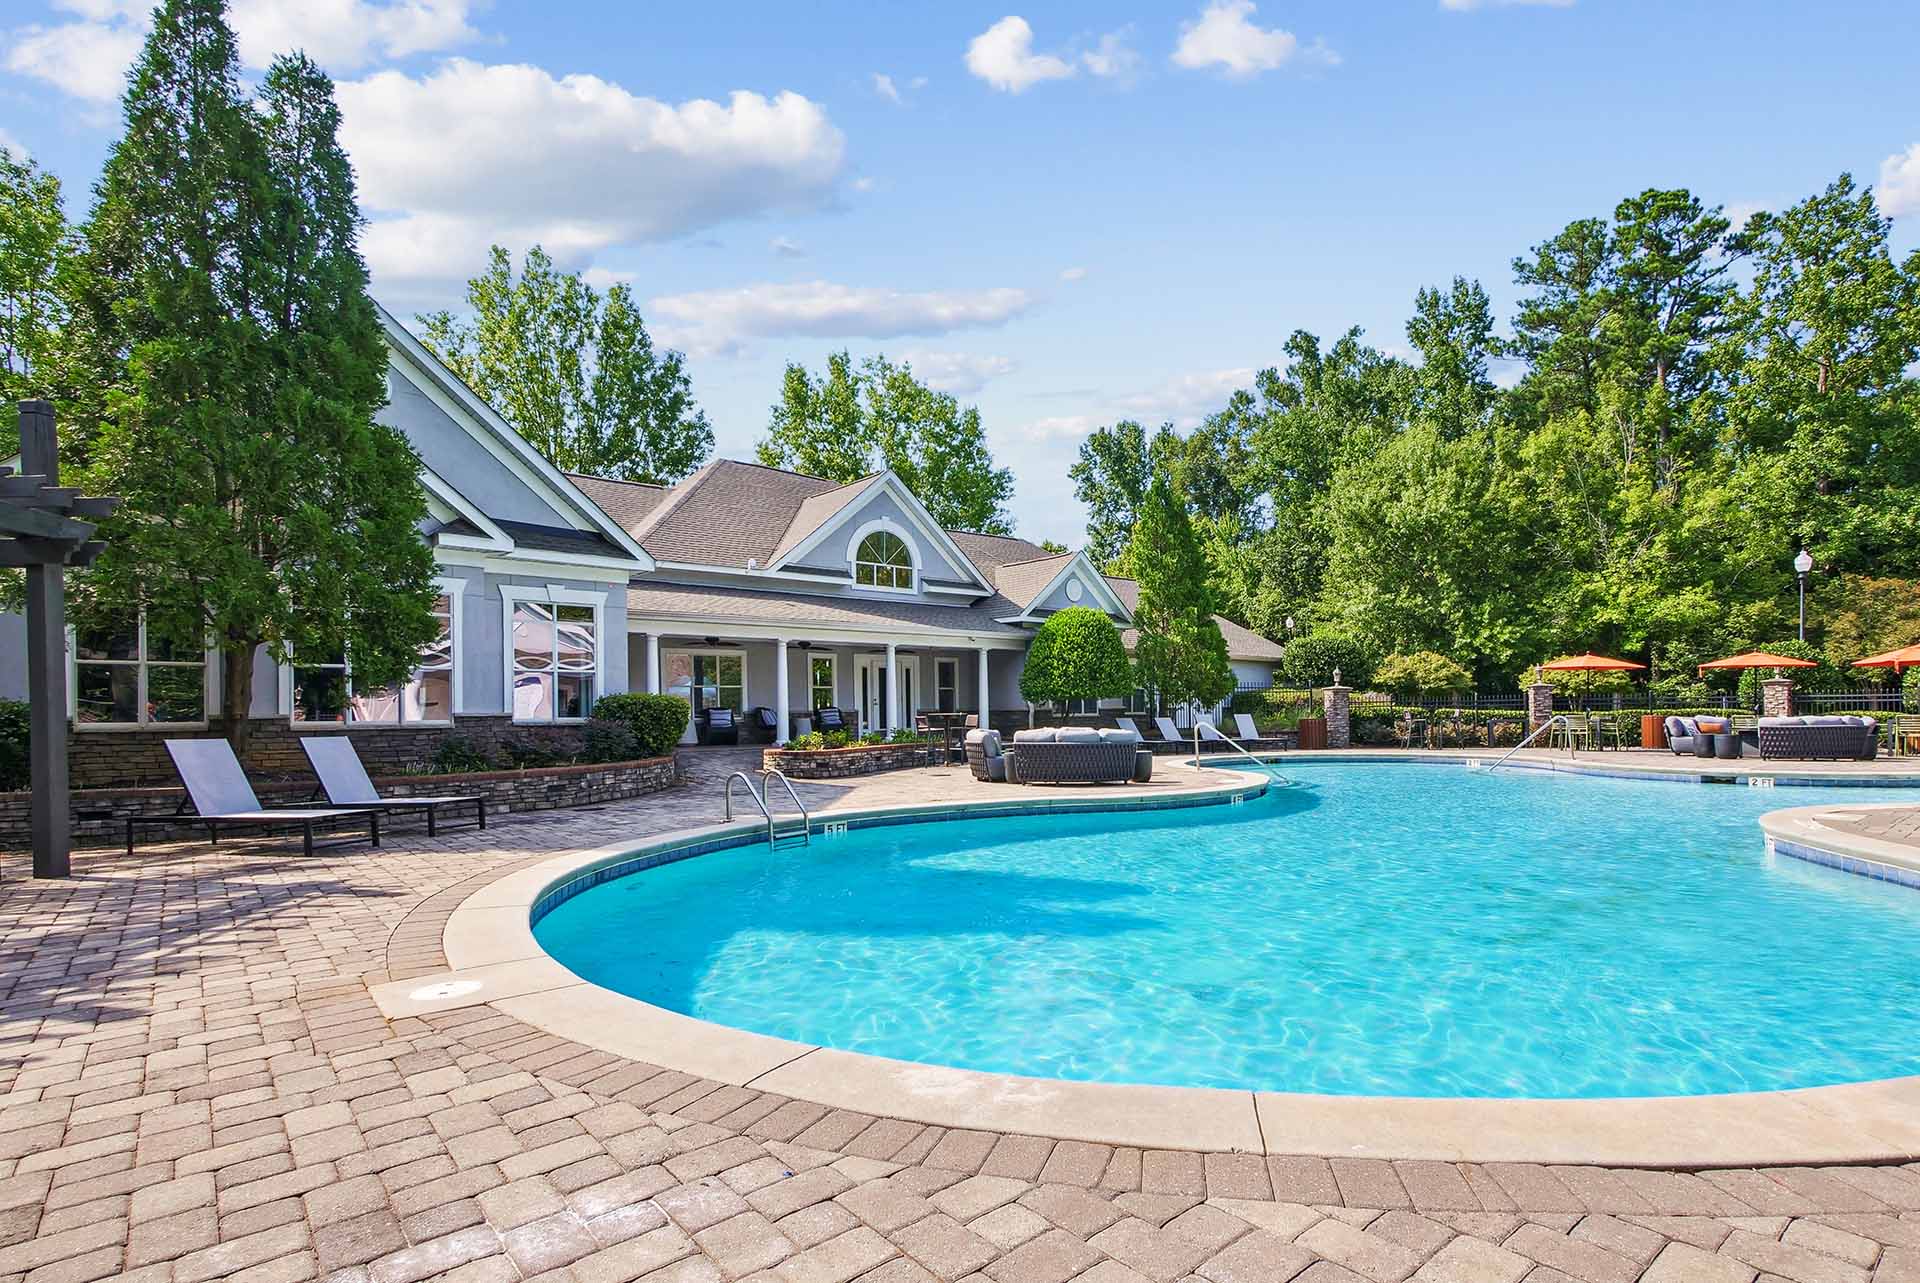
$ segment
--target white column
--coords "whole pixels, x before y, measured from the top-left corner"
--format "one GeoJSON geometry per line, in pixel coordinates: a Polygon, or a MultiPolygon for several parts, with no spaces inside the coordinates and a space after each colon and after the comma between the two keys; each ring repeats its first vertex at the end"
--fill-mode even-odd
{"type": "Polygon", "coordinates": [[[977,651],[977,700],[980,729],[989,729],[989,649],[981,646],[977,651]]]}
{"type": "Polygon", "coordinates": [[[774,713],[776,719],[775,744],[784,744],[788,741],[789,698],[788,639],[781,637],[776,640],[776,701],[774,713]]]}
{"type": "Polygon", "coordinates": [[[899,697],[900,691],[898,679],[896,659],[896,644],[891,640],[886,644],[885,659],[885,685],[886,729],[890,732],[899,727],[899,697]]]}
{"type": "Polygon", "coordinates": [[[660,651],[658,634],[650,632],[647,636],[646,653],[645,692],[652,694],[661,694],[660,677],[660,651]]]}

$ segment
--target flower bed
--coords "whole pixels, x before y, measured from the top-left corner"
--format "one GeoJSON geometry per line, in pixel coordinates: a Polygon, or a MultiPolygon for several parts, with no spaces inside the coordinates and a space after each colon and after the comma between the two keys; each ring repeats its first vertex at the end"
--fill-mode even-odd
{"type": "Polygon", "coordinates": [[[800,779],[821,779],[850,777],[906,768],[925,764],[928,744],[920,742],[857,744],[832,748],[767,747],[763,754],[763,767],[781,771],[790,777],[800,779]]]}

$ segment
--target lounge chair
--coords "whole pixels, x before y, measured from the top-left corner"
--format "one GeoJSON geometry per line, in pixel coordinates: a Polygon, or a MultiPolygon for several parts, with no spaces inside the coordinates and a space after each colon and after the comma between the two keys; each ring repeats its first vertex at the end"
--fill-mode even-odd
{"type": "Polygon", "coordinates": [[[777,740],[779,732],[779,718],[772,709],[762,706],[750,711],[750,728],[758,742],[771,744],[777,740]]]}
{"type": "Polygon", "coordinates": [[[171,816],[126,816],[127,852],[133,854],[136,824],[205,824],[210,842],[217,842],[219,828],[299,828],[303,833],[303,853],[313,854],[315,824],[325,821],[367,821],[371,846],[380,846],[379,812],[361,807],[262,808],[228,742],[223,739],[170,739],[163,742],[186,793],[178,810],[171,816]]]}
{"type": "Polygon", "coordinates": [[[485,798],[481,795],[446,795],[387,799],[381,797],[368,775],[350,739],[338,735],[301,737],[301,745],[319,782],[319,788],[330,805],[404,814],[425,814],[428,836],[437,836],[437,813],[441,807],[474,805],[477,828],[486,828],[485,798]]]}
{"type": "Polygon", "coordinates": [[[1133,719],[1127,716],[1116,716],[1115,720],[1117,728],[1123,730],[1131,732],[1136,735],[1140,735],[1144,742],[1146,738],[1133,719]]]}
{"type": "Polygon", "coordinates": [[[1281,748],[1285,746],[1285,741],[1277,737],[1262,737],[1251,715],[1243,713],[1233,715],[1238,741],[1243,747],[1251,748],[1258,746],[1273,748],[1281,748]]]}
{"type": "Polygon", "coordinates": [[[1191,737],[1183,736],[1171,717],[1163,716],[1157,716],[1153,718],[1157,733],[1163,741],[1177,745],[1191,737]]]}
{"type": "Polygon", "coordinates": [[[842,711],[836,707],[823,707],[815,711],[813,724],[815,730],[823,733],[848,730],[842,711]]]}

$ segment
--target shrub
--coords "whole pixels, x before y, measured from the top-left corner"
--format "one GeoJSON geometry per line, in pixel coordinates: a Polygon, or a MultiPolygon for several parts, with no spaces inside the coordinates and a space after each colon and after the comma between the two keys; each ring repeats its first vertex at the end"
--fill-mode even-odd
{"type": "Polygon", "coordinates": [[[1070,607],[1049,617],[1037,630],[1028,652],[1020,683],[1022,698],[1036,704],[1057,704],[1072,701],[1124,697],[1133,689],[1134,678],[1118,628],[1105,613],[1090,607],[1070,607]]]}
{"type": "Polygon", "coordinates": [[[925,738],[911,727],[899,727],[886,737],[886,742],[897,744],[919,743],[925,738]]]}
{"type": "Polygon", "coordinates": [[[679,696],[636,693],[604,695],[593,705],[592,718],[614,720],[626,724],[633,734],[638,755],[645,757],[669,756],[684,733],[691,713],[689,702],[679,696]]]}
{"type": "Polygon", "coordinates": [[[1381,663],[1374,675],[1374,684],[1398,694],[1423,694],[1433,692],[1448,692],[1472,689],[1472,677],[1466,668],[1446,656],[1430,650],[1406,654],[1392,654],[1381,663]]]}
{"type": "Polygon", "coordinates": [[[536,769],[563,764],[561,756],[531,741],[511,741],[504,745],[505,756],[513,769],[536,769]]]}
{"type": "Polygon", "coordinates": [[[1343,684],[1355,688],[1368,688],[1374,681],[1374,660],[1368,648],[1356,639],[1335,634],[1314,634],[1289,641],[1284,648],[1282,671],[1289,682],[1302,686],[1318,687],[1332,684],[1334,671],[1338,670],[1343,684]]]}
{"type": "Polygon", "coordinates": [[[842,729],[823,733],[821,747],[829,749],[835,749],[848,747],[851,741],[850,733],[842,729]]]}
{"type": "Polygon", "coordinates": [[[496,768],[491,758],[462,736],[450,736],[440,742],[434,753],[430,769],[433,774],[458,774],[488,771],[496,768]]]}
{"type": "Polygon", "coordinates": [[[586,761],[594,763],[606,763],[630,761],[642,756],[638,744],[638,738],[628,722],[614,718],[594,717],[586,723],[584,735],[586,761]]]}
{"type": "Polygon", "coordinates": [[[805,734],[793,736],[789,741],[787,747],[796,750],[818,750],[827,747],[825,733],[813,731],[805,734]]]}
{"type": "Polygon", "coordinates": [[[24,790],[30,786],[30,707],[24,702],[0,700],[0,791],[24,790]]]}

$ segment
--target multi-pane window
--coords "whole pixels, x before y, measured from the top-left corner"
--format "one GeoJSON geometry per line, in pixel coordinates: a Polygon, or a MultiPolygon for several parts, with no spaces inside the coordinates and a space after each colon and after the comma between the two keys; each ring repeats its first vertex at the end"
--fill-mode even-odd
{"type": "Polygon", "coordinates": [[[96,726],[205,721],[206,663],[204,652],[170,645],[147,631],[143,616],[75,630],[76,723],[96,726]]]}
{"type": "Polygon", "coordinates": [[[854,563],[855,581],[858,585],[910,591],[914,586],[914,571],[911,554],[903,539],[884,529],[866,535],[857,546],[854,563]]]}
{"type": "Polygon", "coordinates": [[[809,656],[809,707],[815,709],[834,707],[837,701],[837,688],[834,656],[829,655],[809,656]]]}
{"type": "Polygon", "coordinates": [[[936,663],[936,694],[937,712],[953,712],[957,710],[958,660],[951,658],[937,658],[936,663]]]}
{"type": "Polygon", "coordinates": [[[405,683],[364,691],[355,689],[343,649],[296,657],[293,668],[292,721],[314,723],[398,724],[452,721],[453,709],[452,599],[443,593],[432,606],[438,626],[437,637],[421,652],[420,665],[405,683]]]}
{"type": "Polygon", "coordinates": [[[513,717],[520,721],[547,721],[585,718],[594,700],[597,672],[597,626],[595,612],[591,606],[522,601],[515,604],[511,625],[513,660],[513,717]]]}

